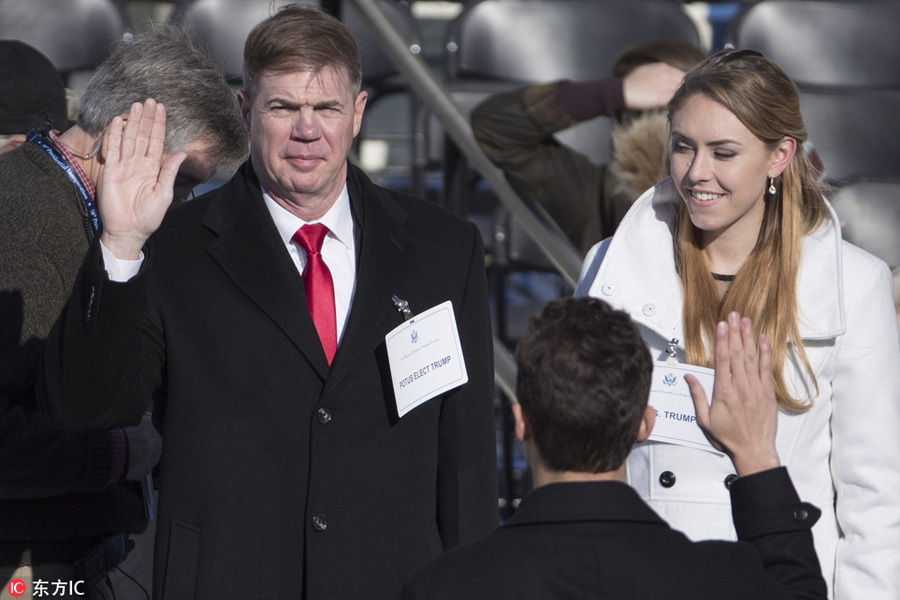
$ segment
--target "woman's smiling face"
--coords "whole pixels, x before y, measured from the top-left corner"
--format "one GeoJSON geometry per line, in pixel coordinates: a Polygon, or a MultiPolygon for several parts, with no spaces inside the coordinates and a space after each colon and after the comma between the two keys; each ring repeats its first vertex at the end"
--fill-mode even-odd
{"type": "Polygon", "coordinates": [[[775,167],[781,147],[772,148],[752,133],[737,117],[721,104],[701,94],[695,94],[687,99],[671,118],[671,175],[693,223],[701,232],[704,243],[725,234],[728,238],[756,239],[762,222],[765,208],[765,196],[769,177],[777,177],[783,169],[775,167]]]}

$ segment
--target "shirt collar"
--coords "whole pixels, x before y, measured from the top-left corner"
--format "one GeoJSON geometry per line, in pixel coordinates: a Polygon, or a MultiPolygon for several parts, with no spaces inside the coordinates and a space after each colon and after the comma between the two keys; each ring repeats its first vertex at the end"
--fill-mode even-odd
{"type": "Polygon", "coordinates": [[[66,160],[84,185],[92,200],[96,198],[96,188],[92,182],[68,148],[59,138],[56,131],[51,131],[49,137],[53,141],[55,146],[64,156],[66,160]]]}
{"type": "Polygon", "coordinates": [[[351,251],[353,247],[353,224],[348,189],[345,183],[339,197],[333,205],[320,219],[310,222],[304,221],[281,206],[262,188],[262,194],[266,205],[272,217],[280,236],[286,245],[290,245],[293,236],[302,225],[313,223],[319,223],[328,227],[330,234],[351,251]]]}

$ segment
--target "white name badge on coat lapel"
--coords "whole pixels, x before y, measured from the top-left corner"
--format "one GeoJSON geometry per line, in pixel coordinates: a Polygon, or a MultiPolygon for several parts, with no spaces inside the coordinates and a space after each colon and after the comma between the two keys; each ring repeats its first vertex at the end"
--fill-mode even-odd
{"type": "Polygon", "coordinates": [[[452,305],[449,300],[418,315],[412,317],[387,334],[385,339],[398,415],[402,417],[414,408],[442,393],[464,384],[468,381],[468,377],[452,305]]]}
{"type": "Polygon", "coordinates": [[[711,401],[714,378],[714,370],[708,368],[662,361],[656,361],[653,368],[649,404],[655,410],[656,416],[655,424],[649,439],[656,441],[686,446],[721,454],[710,443],[697,424],[694,406],[687,383],[684,379],[684,374],[692,374],[697,378],[706,393],[707,401],[711,401]]]}

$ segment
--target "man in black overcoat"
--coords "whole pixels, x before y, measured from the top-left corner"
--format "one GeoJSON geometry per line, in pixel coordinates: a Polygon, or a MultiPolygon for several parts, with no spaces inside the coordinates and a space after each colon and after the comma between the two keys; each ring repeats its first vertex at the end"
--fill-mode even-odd
{"type": "Polygon", "coordinates": [[[290,4],[253,29],[244,48],[245,82],[239,96],[242,118],[250,136],[251,158],[223,187],[166,213],[179,156],[163,157],[158,143],[165,124],[165,108],[150,100],[134,106],[127,122],[113,122],[101,194],[103,233],[89,252],[69,303],[47,345],[44,408],[59,427],[94,430],[137,421],[150,404],[163,439],[159,516],[155,554],[154,597],[222,600],[229,598],[392,599],[398,597],[404,577],[427,558],[488,533],[498,523],[490,325],[482,243],[476,227],[424,201],[378,187],[346,160],[366,105],[356,42],[343,24],[320,11],[290,4]],[[465,362],[468,382],[444,390],[405,414],[408,398],[392,392],[400,375],[386,348],[386,335],[409,318],[449,301],[460,343],[454,346],[448,329],[437,336],[465,362]],[[306,232],[324,232],[311,243],[306,232]]]}
{"type": "Polygon", "coordinates": [[[403,600],[500,599],[650,599],[654,598],[756,600],[826,598],[827,593],[810,532],[821,511],[800,501],[774,447],[777,409],[771,374],[771,351],[763,336],[756,345],[749,320],[733,313],[717,332],[715,381],[711,405],[698,381],[687,376],[698,422],[715,447],[730,455],[740,477],[730,486],[738,542],[693,542],[667,525],[625,482],[625,461],[633,443],[648,439],[656,416],[648,402],[652,365],[646,346],[628,314],[590,297],[550,302],[517,347],[519,405],[514,405],[516,431],[534,473],[535,489],[524,498],[514,516],[488,538],[448,552],[418,570],[404,588],[403,600]]]}

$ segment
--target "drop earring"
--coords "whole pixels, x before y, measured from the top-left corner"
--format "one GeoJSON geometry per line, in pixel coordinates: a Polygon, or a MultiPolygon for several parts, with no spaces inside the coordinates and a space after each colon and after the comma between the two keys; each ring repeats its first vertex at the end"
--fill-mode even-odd
{"type": "Polygon", "coordinates": [[[771,195],[775,195],[777,191],[777,190],[774,183],[774,178],[770,178],[770,185],[768,189],[768,193],[771,195]]]}

